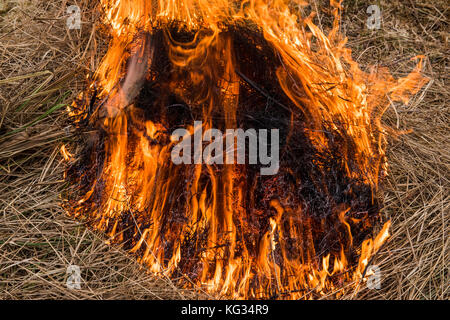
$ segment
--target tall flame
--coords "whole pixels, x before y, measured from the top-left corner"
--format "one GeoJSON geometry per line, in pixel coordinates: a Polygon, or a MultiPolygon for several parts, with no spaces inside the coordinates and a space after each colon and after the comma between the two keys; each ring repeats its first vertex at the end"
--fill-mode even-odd
{"type": "MultiPolygon", "coordinates": [[[[256,185],[244,181],[245,169],[227,164],[221,170],[209,165],[194,165],[188,170],[170,162],[170,151],[174,144],[167,136],[167,128],[162,120],[146,118],[135,102],[145,82],[158,80],[147,72],[159,57],[156,37],[160,34],[173,70],[167,89],[191,104],[201,105],[204,129],[212,127],[215,113],[219,108],[224,118],[222,125],[227,129],[238,126],[239,99],[244,75],[240,73],[230,28],[243,26],[259,32],[278,57],[279,65],[274,72],[278,86],[303,119],[303,133],[316,152],[324,155],[338,152],[346,178],[370,189],[372,204],[381,178],[386,174],[387,166],[385,155],[387,132],[380,119],[390,100],[406,102],[427,80],[421,76],[422,56],[413,71],[406,78],[394,79],[384,67],[365,73],[353,59],[339,30],[340,3],[330,0],[335,20],[327,35],[313,23],[314,13],[304,18],[299,12],[309,4],[299,0],[156,0],[101,0],[112,38],[109,49],[95,75],[90,91],[83,94],[70,110],[75,122],[103,128],[104,134],[88,157],[93,167],[80,175],[79,182],[90,181],[82,197],[66,206],[70,215],[86,217],[97,230],[105,231],[114,243],[131,242],[130,251],[153,271],[170,275],[181,272],[205,290],[232,298],[267,297],[309,298],[336,290],[342,293],[341,284],[345,281],[357,283],[363,278],[370,259],[388,237],[389,221],[374,239],[353,239],[352,230],[370,230],[373,221],[367,212],[357,212],[351,203],[333,203],[332,216],[324,218],[324,213],[297,203],[293,197],[267,191],[267,210],[252,210],[256,205],[247,191],[256,192],[256,185]],[[317,235],[330,229],[341,230],[338,249],[318,253],[317,235]],[[169,28],[196,35],[187,41],[176,40],[169,28]],[[90,103],[87,95],[95,89],[97,102],[90,103]],[[190,83],[190,89],[180,85],[182,76],[190,83]],[[355,261],[352,252],[360,256],[355,261]]],[[[329,169],[323,166],[323,162],[314,160],[315,168],[325,176],[329,169]]],[[[331,191],[322,186],[318,188],[326,198],[331,191]]],[[[359,190],[344,191],[351,196],[359,190]]],[[[278,178],[269,183],[281,184],[278,178]]],[[[318,186],[322,179],[316,175],[318,186]]],[[[65,158],[70,158],[64,147],[65,158]]],[[[192,134],[195,128],[187,127],[192,134]]]]}

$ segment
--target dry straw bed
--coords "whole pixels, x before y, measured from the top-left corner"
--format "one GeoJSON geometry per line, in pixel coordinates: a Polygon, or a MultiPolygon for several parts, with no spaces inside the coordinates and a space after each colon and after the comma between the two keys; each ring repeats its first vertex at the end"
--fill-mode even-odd
{"type": "MultiPolygon", "coordinates": [[[[63,143],[69,144],[77,134],[69,125],[65,107],[86,85],[84,78],[95,70],[106,48],[107,39],[100,21],[101,10],[95,7],[94,1],[28,0],[2,0],[0,6],[0,299],[179,299],[196,297],[200,293],[176,288],[169,279],[157,278],[148,273],[121,249],[105,245],[105,238],[66,216],[61,208],[60,192],[66,187],[62,174],[64,166],[59,150],[63,143]],[[66,288],[67,268],[73,264],[80,266],[83,280],[81,291],[66,288]],[[73,4],[79,5],[82,13],[82,30],[68,30],[66,7],[73,4]]],[[[425,74],[432,80],[407,106],[393,105],[383,119],[392,128],[411,132],[391,139],[388,153],[390,172],[384,186],[384,216],[392,220],[391,237],[371,262],[380,267],[382,278],[381,290],[370,290],[363,286],[360,291],[350,293],[342,298],[357,299],[449,299],[448,249],[449,187],[449,113],[446,101],[449,97],[448,33],[449,7],[446,1],[378,1],[383,17],[381,30],[367,30],[367,1],[345,0],[341,29],[347,36],[355,58],[364,67],[375,64],[387,66],[396,77],[407,75],[415,63],[409,60],[420,53],[426,55],[425,74]]],[[[319,12],[316,22],[326,28],[329,14],[327,1],[311,1],[319,12]]]]}

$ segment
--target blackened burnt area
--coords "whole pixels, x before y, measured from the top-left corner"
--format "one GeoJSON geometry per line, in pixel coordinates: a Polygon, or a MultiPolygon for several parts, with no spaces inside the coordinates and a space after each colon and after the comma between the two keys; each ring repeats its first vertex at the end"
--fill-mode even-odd
{"type": "MultiPolygon", "coordinates": [[[[232,38],[235,71],[239,78],[239,93],[236,111],[236,126],[243,129],[280,129],[280,170],[275,176],[260,176],[261,165],[236,166],[236,185],[245,185],[245,219],[234,219],[238,234],[243,236],[236,250],[245,245],[250,250],[256,250],[261,237],[269,228],[269,218],[277,215],[270,205],[270,200],[277,199],[284,205],[297,211],[296,223],[301,226],[298,237],[291,237],[285,232],[287,246],[292,247],[292,258],[307,260],[311,249],[311,239],[315,255],[314,264],[329,253],[338,254],[343,247],[351,264],[357,260],[355,249],[372,233],[372,227],[379,214],[379,204],[373,195],[372,189],[361,180],[348,178],[344,168],[341,145],[352,146],[347,137],[331,131],[327,134],[331,142],[331,149],[320,153],[311,143],[305,133],[305,117],[283,92],[276,75],[276,70],[282,67],[278,55],[259,31],[251,28],[229,27],[222,36],[232,38]],[[351,246],[347,229],[338,218],[339,210],[349,209],[347,216],[360,220],[348,220],[353,238],[353,246],[351,246]]],[[[154,32],[151,38],[155,51],[148,75],[134,104],[135,108],[139,109],[143,118],[160,124],[166,129],[165,134],[169,135],[175,129],[192,125],[194,120],[203,120],[205,103],[195,103],[194,98],[197,93],[208,89],[192,83],[188,75],[194,70],[175,68],[170,60],[163,30],[154,32]]],[[[164,209],[165,218],[161,226],[161,235],[166,245],[165,252],[171,252],[174,239],[165,238],[171,228],[176,231],[186,220],[186,201],[185,185],[192,173],[191,168],[177,171],[181,175],[173,189],[179,195],[170,198],[175,201],[164,209]]],[[[85,147],[80,159],[69,171],[69,176],[77,177],[81,190],[85,190],[99,174],[103,159],[102,146],[103,133],[98,136],[98,147],[85,147]]],[[[197,267],[200,252],[206,243],[207,229],[196,233],[187,235],[181,249],[183,253],[179,269],[194,278],[200,271],[197,267]]],[[[220,105],[221,101],[219,94],[216,100],[218,107],[209,113],[213,128],[225,129],[223,110],[220,105]]],[[[168,31],[179,40],[193,40],[193,35],[174,28],[168,31]]],[[[127,236],[135,235],[134,239],[126,239],[130,248],[139,238],[134,230],[125,232],[127,236]]],[[[123,228],[133,230],[132,221],[123,214],[123,228]]],[[[288,229],[288,220],[293,217],[281,217],[280,228],[288,229]]],[[[213,86],[218,85],[206,75],[202,86],[213,86]]],[[[278,263],[283,264],[279,251],[274,255],[278,263]]],[[[206,174],[201,183],[208,184],[206,174]]],[[[218,173],[224,168],[215,166],[218,173]]],[[[228,245],[219,242],[217,246],[228,245]]],[[[219,62],[217,68],[222,68],[219,62]]]]}

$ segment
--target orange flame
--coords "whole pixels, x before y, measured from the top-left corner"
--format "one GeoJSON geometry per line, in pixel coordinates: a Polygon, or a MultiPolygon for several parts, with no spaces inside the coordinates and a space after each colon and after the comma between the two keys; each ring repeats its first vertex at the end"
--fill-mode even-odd
{"type": "MultiPolygon", "coordinates": [[[[151,143],[164,139],[165,129],[162,124],[142,119],[140,112],[133,104],[147,71],[158,53],[144,36],[175,22],[179,28],[196,34],[190,42],[178,42],[167,31],[164,38],[171,64],[179,70],[189,70],[189,80],[197,86],[207,78],[221,90],[218,95],[211,86],[195,96],[207,106],[203,111],[205,129],[210,128],[212,110],[217,104],[223,107],[226,128],[235,128],[240,82],[233,53],[233,40],[223,33],[229,25],[248,25],[260,31],[282,61],[276,72],[277,80],[284,93],[305,117],[306,135],[318,151],[332,150],[331,142],[326,132],[331,131],[348,138],[352,145],[341,145],[342,161],[347,177],[358,179],[375,190],[387,169],[385,154],[387,132],[380,121],[389,100],[405,102],[427,81],[420,75],[423,57],[419,57],[417,67],[405,78],[395,79],[383,67],[366,74],[358,67],[338,30],[341,4],[331,0],[335,21],[329,33],[325,34],[313,22],[314,14],[304,18],[296,8],[309,5],[301,0],[247,0],[243,1],[221,0],[101,0],[112,37],[109,49],[93,80],[102,100],[95,112],[101,124],[109,138],[104,142],[105,157],[100,177],[69,212],[75,216],[87,216],[98,230],[107,231],[110,238],[117,243],[127,240],[121,225],[124,216],[140,216],[137,240],[129,252],[138,253],[140,262],[149,266],[152,271],[169,275],[176,272],[183,255],[183,245],[191,235],[199,246],[201,240],[194,237],[207,229],[206,247],[201,250],[200,261],[196,266],[196,284],[212,292],[232,298],[267,297],[267,288],[277,287],[277,297],[309,298],[339,289],[339,283],[333,280],[358,282],[363,276],[371,258],[388,238],[389,221],[376,237],[362,242],[357,265],[353,267],[348,260],[347,249],[355,245],[350,226],[365,221],[350,216],[350,206],[336,209],[335,215],[346,234],[347,243],[341,243],[341,251],[326,255],[317,263],[312,231],[314,223],[301,207],[291,206],[288,199],[272,199],[269,206],[277,213],[272,215],[254,247],[244,245],[238,240],[248,227],[244,185],[239,183],[237,170],[227,165],[219,174],[209,165],[195,165],[182,191],[178,187],[177,176],[182,176],[182,170],[170,162],[170,152],[174,141],[165,144],[151,143]],[[185,214],[168,228],[165,213],[174,209],[178,193],[186,193],[185,214]],[[99,189],[100,180],[102,197],[101,206],[93,206],[90,202],[99,189]],[[303,239],[303,245],[295,248],[288,239],[303,239]],[[209,178],[209,184],[200,182],[205,170],[209,178]]],[[[85,119],[87,106],[74,103],[71,114],[78,121],[85,119]]],[[[182,97],[193,95],[174,83],[169,88],[182,97]]],[[[64,146],[61,150],[65,158],[70,158],[64,146]]]]}
{"type": "Polygon", "coordinates": [[[73,160],[73,155],[67,150],[66,145],[63,144],[60,149],[60,151],[65,161],[69,161],[73,160]]]}

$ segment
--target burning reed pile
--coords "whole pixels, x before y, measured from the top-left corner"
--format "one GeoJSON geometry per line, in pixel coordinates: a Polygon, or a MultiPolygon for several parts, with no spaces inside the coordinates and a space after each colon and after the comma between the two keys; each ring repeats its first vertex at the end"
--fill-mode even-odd
{"type": "MultiPolygon", "coordinates": [[[[161,1],[157,7],[150,1],[103,1],[112,36],[110,48],[89,87],[71,107],[72,120],[79,130],[90,132],[88,141],[79,141],[83,149],[76,162],[64,148],[63,152],[70,163],[66,176],[76,192],[66,194],[65,208],[69,214],[88,222],[90,226],[107,234],[111,243],[120,243],[153,271],[179,279],[182,286],[196,285],[206,291],[233,298],[313,298],[329,292],[343,295],[345,285],[351,282],[354,286],[364,279],[370,259],[388,237],[389,221],[377,235],[373,230],[380,220],[379,183],[388,170],[385,155],[386,136],[389,131],[379,120],[390,100],[405,102],[427,81],[420,76],[421,60],[409,76],[396,80],[383,68],[366,73],[360,70],[338,32],[339,4],[330,1],[336,19],[333,27],[326,36],[312,22],[312,16],[304,17],[287,1],[161,1]],[[172,134],[177,128],[195,136],[198,130],[194,121],[202,121],[201,132],[210,129],[279,130],[279,167],[273,175],[262,175],[263,165],[250,163],[221,164],[217,161],[175,164],[170,157],[177,143],[172,134]]],[[[249,142],[246,149],[246,160],[251,159],[249,142]]],[[[202,149],[208,146],[204,135],[202,149]]]]}

